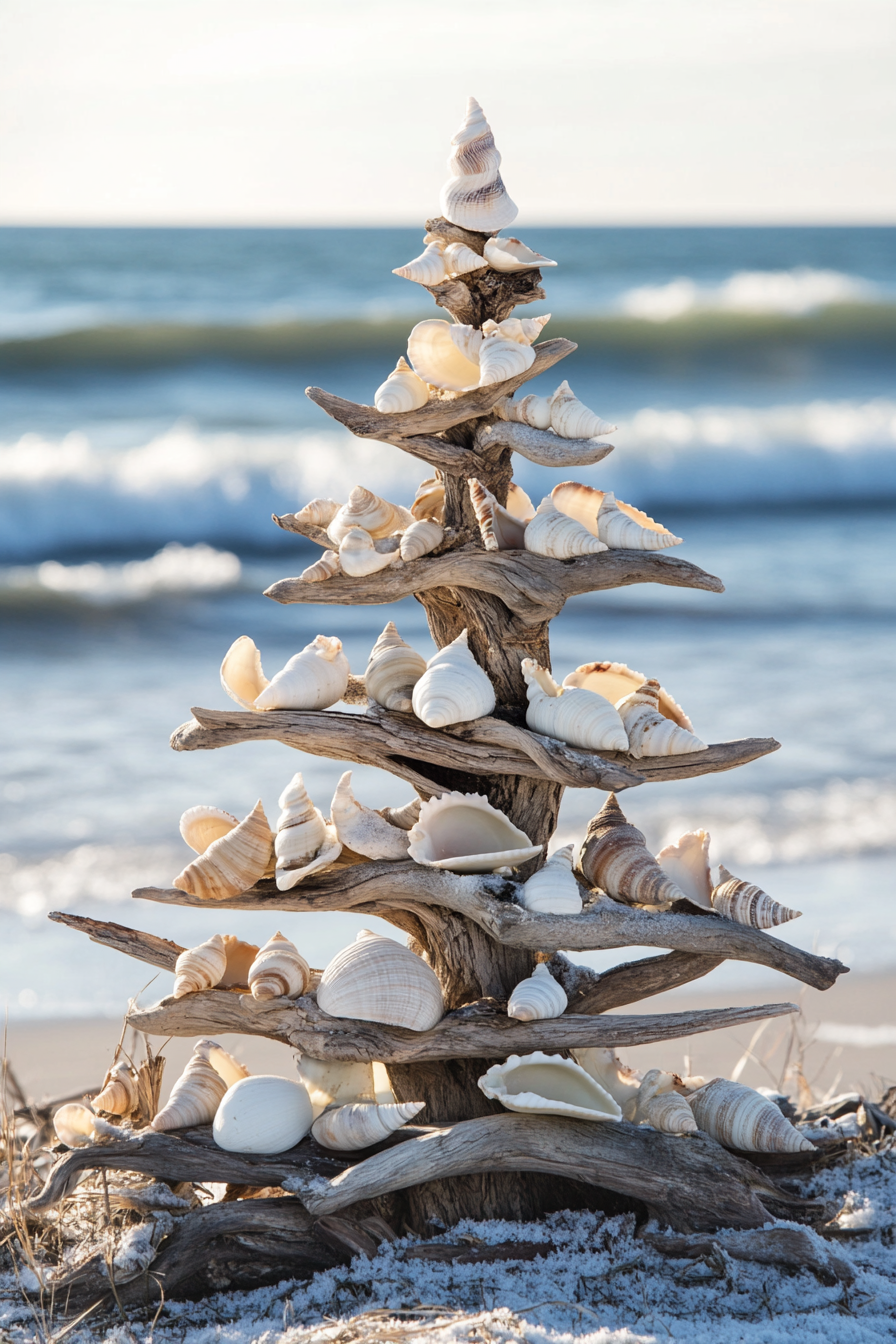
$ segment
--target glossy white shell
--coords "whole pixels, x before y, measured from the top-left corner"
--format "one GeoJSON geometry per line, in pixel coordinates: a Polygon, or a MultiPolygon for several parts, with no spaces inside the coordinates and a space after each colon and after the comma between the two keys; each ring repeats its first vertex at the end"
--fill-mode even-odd
{"type": "Polygon", "coordinates": [[[359,803],[353,794],[351,787],[352,771],[346,771],[341,777],[333,797],[330,810],[331,822],[341,843],[349,849],[370,859],[400,860],[408,857],[409,832],[392,825],[375,811],[359,803]]]}
{"type": "Polygon", "coordinates": [[[557,559],[567,559],[589,554],[597,554],[609,548],[579,522],[559,510],[549,496],[540,503],[532,520],[527,524],[524,539],[526,549],[533,553],[557,559]]]}
{"type": "Polygon", "coordinates": [[[411,712],[413,687],[426,671],[426,660],[401,638],[393,622],[389,621],[373,647],[365,673],[365,685],[368,695],[385,708],[403,712],[411,712]]]}
{"type": "Polygon", "coordinates": [[[572,1058],[624,1109],[627,1105],[638,1093],[641,1081],[641,1074],[623,1063],[612,1049],[591,1047],[571,1050],[572,1058]]]}
{"type": "Polygon", "coordinates": [[[613,431],[618,427],[604,421],[576,398],[569,386],[568,382],[564,380],[550,399],[551,409],[550,424],[557,434],[565,438],[595,438],[613,431]]]}
{"type": "Polygon", "coordinates": [[[290,658],[256,699],[254,708],[258,710],[290,709],[311,710],[327,708],[340,700],[344,694],[348,684],[349,664],[338,638],[319,635],[299,653],[290,658]]]}
{"type": "Polygon", "coordinates": [[[173,886],[199,898],[209,900],[221,900],[246,891],[263,878],[269,866],[273,847],[273,839],[260,799],[251,813],[234,828],[210,844],[207,850],[190,863],[173,881],[173,886]]]}
{"type": "Polygon", "coordinates": [[[479,349],[480,386],[486,386],[504,381],[528,370],[535,362],[535,350],[531,345],[521,344],[514,340],[494,335],[484,339],[479,349]]]}
{"type": "Polygon", "coordinates": [[[520,666],[527,686],[528,707],[526,717],[527,726],[534,731],[587,750],[627,751],[628,741],[621,719],[615,708],[600,695],[583,689],[559,687],[548,671],[531,659],[523,659],[520,666]]]}
{"type": "Polygon", "coordinates": [[[531,393],[519,399],[504,398],[496,404],[494,409],[499,418],[505,421],[526,424],[545,431],[551,427],[551,399],[531,393]]]}
{"type": "Polygon", "coordinates": [[[747,1086],[718,1077],[690,1095],[688,1100],[699,1128],[723,1145],[743,1151],[768,1152],[789,1152],[814,1151],[814,1147],[783,1115],[776,1104],[747,1086]]]}
{"type": "Polygon", "coordinates": [[[440,983],[432,970],[423,960],[401,944],[366,930],[358,934],[356,941],[338,953],[323,971],[317,994],[318,1007],[333,1017],[352,1018],[403,1027],[416,1031],[428,1031],[440,1021],[445,1012],[440,983]]]}
{"type": "Polygon", "coordinates": [[[783,906],[758,887],[735,877],[720,864],[719,873],[719,883],[713,890],[711,900],[713,909],[720,915],[745,925],[762,929],[772,928],[801,916],[802,912],[783,906]]]}
{"type": "Polygon", "coordinates": [[[183,812],[180,821],[180,833],[187,844],[197,853],[203,853],[209,845],[236,827],[239,823],[238,818],[223,810],[212,806],[198,805],[183,812]]]}
{"type": "Polygon", "coordinates": [[[312,1123],[312,1136],[322,1147],[337,1151],[357,1151],[381,1142],[417,1115],[425,1106],[425,1102],[411,1102],[384,1104],[364,1102],[342,1105],[325,1111],[312,1123]]]}
{"type": "Polygon", "coordinates": [[[254,709],[257,697],[268,687],[269,683],[262,670],[260,653],[250,637],[242,635],[233,643],[223,659],[220,671],[221,684],[228,696],[245,709],[254,709]]]}
{"type": "Polygon", "coordinates": [[[573,1061],[541,1052],[536,1052],[522,1057],[512,1054],[505,1062],[494,1065],[477,1082],[483,1093],[509,1110],[525,1114],[553,1114],[597,1121],[615,1121],[621,1119],[621,1110],[615,1100],[586,1071],[573,1061]]]}
{"type": "Polygon", "coordinates": [[[480,371],[478,360],[478,347],[481,342],[481,332],[473,333],[472,328],[465,328],[437,319],[428,319],[416,324],[408,337],[408,357],[415,371],[426,383],[439,388],[458,391],[471,390],[479,385],[480,371]]]}
{"type": "Polygon", "coordinates": [[[656,856],[657,863],[676,883],[688,899],[701,908],[709,910],[713,909],[709,854],[710,834],[703,829],[682,835],[676,843],[665,846],[656,856]]]}
{"type": "Polygon", "coordinates": [[[635,760],[645,756],[654,756],[684,754],[706,750],[708,745],[692,733],[661,713],[659,702],[660,685],[657,681],[649,679],[642,686],[619,701],[616,706],[627,733],[630,753],[635,760]]]}
{"type": "Polygon", "coordinates": [[[329,549],[324,551],[320,558],[302,571],[300,578],[306,582],[320,582],[342,572],[342,567],[338,552],[329,549]]]}
{"type": "Polygon", "coordinates": [[[312,803],[305,789],[301,773],[296,773],[281,795],[278,803],[282,810],[278,818],[275,852],[277,857],[276,878],[278,890],[290,890],[311,873],[331,866],[339,856],[342,846],[332,825],[326,825],[321,813],[312,803]]]}
{"type": "MultiPolygon", "coordinates": [[[[625,664],[605,661],[582,664],[564,679],[563,685],[580,687],[594,691],[602,695],[614,705],[645,683],[647,679],[646,675],[628,668],[625,664]]],[[[659,713],[693,732],[693,726],[689,718],[668,692],[660,686],[659,695],[659,713]]]]}
{"type": "Polygon", "coordinates": [[[310,981],[311,975],[308,963],[292,942],[277,932],[259,951],[248,972],[248,984],[253,997],[259,1000],[268,1000],[278,997],[295,998],[303,994],[310,981]]]}
{"type": "Polygon", "coordinates": [[[379,571],[394,564],[399,558],[400,539],[396,537],[376,540],[365,530],[359,527],[353,527],[344,534],[340,543],[339,558],[342,571],[351,577],[362,577],[379,571]]]}
{"type": "Polygon", "coordinates": [[[425,406],[429,399],[429,387],[409,366],[404,357],[400,357],[394,370],[377,390],[374,399],[375,408],[383,413],[404,413],[425,406]]]}
{"type": "Polygon", "coordinates": [[[660,550],[681,544],[682,540],[641,511],[616,499],[612,492],[605,492],[598,514],[598,536],[612,549],[660,550]]]}
{"type": "Polygon", "coordinates": [[[431,728],[442,728],[455,723],[472,721],[490,714],[495,707],[496,697],[492,684],[469,650],[466,628],[456,639],[435,654],[429,661],[425,672],[414,686],[412,694],[413,712],[431,728]]]}
{"type": "Polygon", "coordinates": [[[415,862],[459,873],[477,873],[492,872],[506,866],[515,867],[541,854],[542,846],[532,845],[529,837],[481,795],[448,792],[422,803],[420,816],[410,832],[409,855],[415,862]]]}
{"type": "Polygon", "coordinates": [[[193,948],[185,949],[177,958],[175,965],[175,981],[173,989],[173,997],[178,998],[213,987],[219,983],[226,971],[227,957],[223,937],[219,934],[214,934],[205,942],[193,948]]]}
{"type": "Polygon", "coordinates": [[[484,247],[484,255],[487,262],[494,270],[504,273],[523,271],[529,269],[540,269],[557,266],[556,262],[549,259],[528,247],[517,238],[509,237],[494,237],[487,240],[484,247]]]}
{"type": "Polygon", "coordinates": [[[443,527],[432,519],[414,521],[402,535],[399,548],[400,557],[407,562],[421,557],[433,551],[443,540],[445,535],[443,527]]]}
{"type": "Polygon", "coordinates": [[[543,962],[535,967],[531,976],[517,983],[508,1001],[507,1016],[522,1021],[532,1021],[559,1017],[565,1011],[568,1001],[566,993],[543,962]]]}
{"type": "Polygon", "coordinates": [[[506,191],[499,171],[501,157],[495,146],[491,129],[477,100],[469,97],[464,122],[451,140],[452,152],[448,161],[449,179],[441,190],[440,205],[442,215],[456,225],[475,232],[494,233],[513,222],[519,211],[506,191]]]}
{"type": "Polygon", "coordinates": [[[351,492],[347,503],[340,508],[327,527],[327,534],[337,547],[352,528],[361,528],[375,539],[385,538],[406,527],[415,520],[408,509],[385,500],[363,486],[355,486],[351,492]]]}
{"type": "Polygon", "coordinates": [[[213,1134],[218,1147],[232,1152],[277,1154],[295,1147],[310,1129],[312,1121],[312,1107],[306,1091],[300,1082],[273,1075],[257,1075],[239,1081],[229,1088],[214,1119],[213,1134]]]}
{"type": "Polygon", "coordinates": [[[525,523],[500,504],[492,494],[477,478],[471,477],[468,484],[469,492],[485,549],[489,551],[516,549],[524,549],[525,523]]]}
{"type": "Polygon", "coordinates": [[[523,884],[520,895],[520,900],[523,906],[534,913],[565,914],[581,914],[582,904],[578,884],[572,872],[574,846],[570,844],[557,850],[538,871],[523,884]]]}

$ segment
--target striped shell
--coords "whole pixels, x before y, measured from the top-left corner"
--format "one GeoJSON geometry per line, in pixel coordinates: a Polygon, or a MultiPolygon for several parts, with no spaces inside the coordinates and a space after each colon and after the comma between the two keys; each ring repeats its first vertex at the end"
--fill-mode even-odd
{"type": "Polygon", "coordinates": [[[706,910],[713,910],[712,885],[709,861],[710,835],[704,829],[684,834],[675,844],[666,845],[656,856],[657,863],[676,883],[692,903],[706,910]]]}
{"type": "Polygon", "coordinates": [[[490,551],[524,549],[525,523],[498,502],[494,495],[476,478],[469,478],[469,493],[485,550],[490,551]]]}
{"type": "Polygon", "coordinates": [[[641,511],[616,499],[612,492],[606,492],[600,506],[597,519],[598,535],[611,549],[630,549],[655,551],[681,544],[682,540],[641,511]]]}
{"type": "Polygon", "coordinates": [[[493,409],[499,419],[509,422],[522,423],[545,431],[551,427],[551,399],[531,393],[517,400],[506,397],[501,399],[493,409]]]}
{"type": "Polygon", "coordinates": [[[416,1031],[428,1031],[440,1021],[445,1012],[440,983],[429,965],[407,948],[391,939],[363,930],[355,941],[336,955],[323,971],[317,993],[318,1006],[333,1017],[351,1018],[407,1028],[416,1031]]]}
{"type": "Polygon", "coordinates": [[[227,964],[227,955],[223,937],[219,934],[214,934],[205,942],[196,947],[184,950],[177,958],[175,966],[175,980],[172,997],[178,998],[213,987],[219,983],[225,972],[227,964]]]}
{"type": "Polygon", "coordinates": [[[550,496],[541,501],[532,520],[526,526],[524,541],[526,549],[533,553],[552,558],[567,559],[583,555],[600,553],[607,549],[607,545],[580,523],[560,510],[550,496]]]}
{"type": "Polygon", "coordinates": [[[253,997],[258,1000],[268,1000],[279,997],[296,998],[302,994],[310,981],[310,967],[293,943],[278,931],[259,951],[248,972],[248,983],[253,997]]]}
{"type": "Polygon", "coordinates": [[[482,341],[479,353],[480,379],[479,386],[486,386],[502,382],[528,370],[535,362],[535,351],[533,347],[495,334],[482,341]]]}
{"type": "Polygon", "coordinates": [[[720,865],[719,870],[719,884],[712,890],[711,901],[712,908],[720,915],[742,924],[762,929],[768,929],[800,917],[802,912],[788,908],[778,903],[760,888],[737,878],[720,865]]]}
{"type": "Polygon", "coordinates": [[[504,867],[515,867],[541,855],[542,847],[533,845],[527,835],[513,824],[505,814],[492,806],[482,795],[447,792],[422,803],[419,818],[409,833],[409,855],[417,863],[458,873],[478,873],[493,872],[504,867]]]}
{"type": "Polygon", "coordinates": [[[340,842],[355,853],[371,859],[399,860],[408,858],[409,832],[389,823],[377,812],[359,803],[351,790],[352,771],[346,771],[341,777],[331,803],[331,823],[340,842]]]}
{"type": "Polygon", "coordinates": [[[776,1104],[747,1086],[717,1077],[689,1096],[688,1100],[699,1128],[724,1146],[742,1151],[775,1153],[814,1151],[814,1145],[797,1130],[783,1115],[776,1104]]]}
{"type": "Polygon", "coordinates": [[[708,745],[694,734],[662,714],[659,705],[660,686],[656,680],[649,679],[639,688],[619,701],[616,706],[628,736],[628,748],[633,758],[684,754],[706,750],[708,745]]]}
{"type": "Polygon", "coordinates": [[[441,191],[440,206],[443,216],[452,223],[472,231],[492,234],[513,222],[519,211],[507,193],[499,172],[501,157],[495,146],[493,135],[482,108],[475,98],[469,97],[464,122],[451,140],[452,152],[448,162],[449,178],[441,191]]]}
{"type": "Polygon", "coordinates": [[[425,1102],[409,1102],[380,1104],[369,1102],[344,1104],[324,1111],[313,1123],[311,1129],[312,1136],[322,1147],[337,1151],[354,1151],[366,1148],[383,1141],[417,1115],[425,1107],[425,1102]]]}
{"type": "Polygon", "coordinates": [[[616,426],[604,421],[576,398],[572,392],[567,381],[563,381],[550,399],[550,425],[558,435],[564,438],[577,439],[595,438],[613,431],[616,426]]]}
{"type": "Polygon", "coordinates": [[[425,672],[414,686],[412,694],[413,711],[428,727],[441,728],[455,723],[472,721],[490,714],[495,709],[496,697],[491,681],[476,661],[468,646],[468,634],[465,628],[456,639],[440,650],[428,661],[425,672]]]}
{"type": "Polygon", "coordinates": [[[511,993],[508,1003],[507,1016],[522,1021],[532,1021],[559,1017],[565,1011],[568,1001],[566,993],[544,963],[539,963],[534,969],[531,976],[519,982],[511,993]]]}
{"type": "Polygon", "coordinates": [[[659,905],[684,899],[684,893],[659,865],[646,847],[643,834],[624,817],[615,796],[611,792],[600,812],[589,824],[580,854],[580,867],[590,886],[598,887],[610,895],[632,904],[659,905]]]}
{"type": "Polygon", "coordinates": [[[410,367],[404,357],[400,357],[394,370],[377,390],[374,397],[374,405],[377,410],[386,414],[404,413],[425,406],[429,399],[429,387],[410,367]]]}
{"type": "Polygon", "coordinates": [[[425,480],[419,485],[410,510],[415,519],[422,520],[430,517],[440,523],[444,523],[445,488],[442,481],[434,477],[425,480]]]}
{"type": "Polygon", "coordinates": [[[173,1087],[168,1101],[151,1122],[152,1130],[163,1131],[208,1123],[213,1120],[227,1087],[225,1081],[209,1062],[204,1043],[200,1043],[193,1053],[184,1071],[173,1087]]]}
{"type": "Polygon", "coordinates": [[[321,557],[315,562],[303,570],[300,577],[303,582],[319,582],[342,572],[342,567],[338,552],[329,549],[324,551],[321,557]]]}
{"type": "Polygon", "coordinates": [[[621,1119],[621,1109],[611,1095],[575,1062],[557,1055],[535,1052],[525,1056],[511,1055],[504,1063],[495,1064],[477,1082],[486,1097],[497,1101],[506,1109],[523,1114],[558,1115],[597,1121],[615,1121],[621,1119]]]}
{"type": "Polygon", "coordinates": [[[534,913],[563,914],[581,914],[582,904],[578,884],[572,872],[574,846],[570,844],[556,851],[537,872],[522,885],[519,898],[522,905],[528,910],[534,913]]]}
{"type": "Polygon", "coordinates": [[[365,684],[368,695],[385,708],[403,712],[410,712],[412,708],[412,690],[427,669],[426,659],[402,640],[393,622],[389,621],[373,647],[365,673],[365,684]]]}
{"type": "Polygon", "coordinates": [[[124,1116],[130,1113],[138,1104],[138,1093],[136,1073],[127,1061],[121,1060],[110,1068],[103,1083],[102,1089],[92,1100],[91,1105],[94,1110],[124,1116]]]}
{"type": "Polygon", "coordinates": [[[260,799],[251,813],[234,828],[215,841],[174,879],[173,886],[201,899],[222,900],[246,891],[262,878],[268,869],[273,846],[273,838],[260,799]]]}
{"type": "Polygon", "coordinates": [[[548,672],[532,659],[522,659],[521,667],[527,687],[528,706],[526,717],[527,726],[534,731],[587,750],[624,751],[628,749],[628,741],[621,719],[615,708],[601,696],[593,692],[576,688],[560,688],[548,672]]]}
{"type": "Polygon", "coordinates": [[[279,890],[290,890],[311,873],[330,867],[340,855],[342,846],[333,827],[325,823],[321,813],[312,803],[305,789],[301,773],[296,773],[279,798],[280,811],[274,845],[276,856],[276,881],[279,890]]]}
{"type": "Polygon", "coordinates": [[[404,561],[408,562],[428,554],[441,544],[445,535],[443,527],[433,519],[414,520],[402,534],[399,546],[399,554],[404,561]]]}
{"type": "MultiPolygon", "coordinates": [[[[623,698],[643,685],[647,679],[644,674],[630,669],[625,664],[605,661],[582,664],[564,679],[563,686],[575,686],[596,691],[615,705],[623,698]]],[[[659,695],[659,711],[663,716],[672,720],[692,732],[693,726],[689,718],[668,692],[660,686],[659,695]]]]}
{"type": "Polygon", "coordinates": [[[311,501],[298,512],[294,516],[297,523],[326,528],[342,507],[338,502],[328,498],[316,498],[311,501]]]}
{"type": "Polygon", "coordinates": [[[651,1068],[644,1076],[633,1106],[635,1124],[647,1124],[661,1132],[683,1135],[698,1132],[698,1125],[688,1100],[673,1089],[677,1080],[674,1074],[651,1068]]]}
{"type": "Polygon", "coordinates": [[[410,511],[383,499],[363,486],[355,486],[351,492],[347,503],[340,508],[327,527],[328,537],[338,546],[351,528],[358,527],[367,532],[375,539],[384,538],[408,526],[414,520],[410,511]]]}
{"type": "Polygon", "coordinates": [[[181,817],[179,827],[183,840],[197,853],[204,853],[210,844],[235,828],[239,823],[238,818],[227,812],[213,806],[199,805],[185,811],[181,817]]]}

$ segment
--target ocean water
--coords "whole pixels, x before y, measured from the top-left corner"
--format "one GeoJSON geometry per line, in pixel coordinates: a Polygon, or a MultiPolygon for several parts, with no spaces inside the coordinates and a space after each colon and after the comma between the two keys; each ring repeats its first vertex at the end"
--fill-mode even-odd
{"type": "MultiPolygon", "coordinates": [[[[420,250],[420,230],[50,230],[0,229],[0,609],[5,749],[0,767],[0,989],[14,1018],[120,1012],[153,973],[46,920],[49,909],[76,910],[195,942],[219,927],[207,913],[132,902],[132,887],[168,883],[189,857],[176,828],[182,809],[206,801],[243,815],[260,796],[272,818],[279,793],[296,768],[325,812],[342,766],[265,742],[214,753],[172,754],[167,737],[195,705],[226,706],[217,676],[222,654],[239,633],[254,637],[270,674],[317,633],[339,634],[357,671],[387,618],[424,653],[431,649],[422,610],[412,599],[388,608],[280,607],[260,595],[270,582],[303,569],[315,548],[274,528],[269,517],[362,483],[407,504],[427,468],[394,448],[355,440],[303,396],[310,383],[367,403],[403,349],[410,325],[434,313],[428,295],[390,271],[420,250]]],[[[627,662],[669,686],[706,741],[773,734],[783,749],[736,772],[630,791],[624,808],[656,846],[700,825],[712,831],[712,856],[805,913],[780,936],[840,956],[860,971],[896,967],[896,724],[887,704],[896,673],[896,376],[896,229],[548,229],[525,238],[560,264],[544,273],[551,334],[579,343],[560,372],[596,411],[619,426],[613,456],[578,475],[649,511],[686,540],[677,552],[723,578],[724,595],[643,586],[573,599],[551,629],[555,672],[602,657],[627,662]]],[[[365,922],[350,915],[293,916],[289,930],[319,966],[365,922]]],[[[380,771],[356,769],[355,790],[370,805],[405,801],[408,789],[380,771]]],[[[601,796],[571,790],[566,796],[556,843],[579,836],[601,796]]],[[[556,474],[519,461],[517,478],[536,501],[556,483],[556,474]]],[[[228,917],[228,930],[266,938],[271,920],[247,912],[228,917]]],[[[762,972],[732,963],[724,969],[727,984],[762,983],[762,972]]],[[[615,952],[582,958],[602,966],[627,957],[615,952]]],[[[557,370],[532,385],[551,392],[557,370]]],[[[160,974],[147,997],[171,982],[160,974]]]]}

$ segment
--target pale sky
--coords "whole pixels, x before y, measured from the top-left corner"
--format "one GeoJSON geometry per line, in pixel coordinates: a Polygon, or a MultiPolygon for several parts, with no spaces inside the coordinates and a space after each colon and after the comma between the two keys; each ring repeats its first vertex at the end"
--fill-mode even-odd
{"type": "Polygon", "coordinates": [[[504,159],[502,173],[524,223],[896,223],[896,2],[892,0],[452,0],[71,0],[0,0],[0,223],[153,224],[415,224],[437,211],[450,137],[460,122],[468,93],[482,102],[504,159]]]}

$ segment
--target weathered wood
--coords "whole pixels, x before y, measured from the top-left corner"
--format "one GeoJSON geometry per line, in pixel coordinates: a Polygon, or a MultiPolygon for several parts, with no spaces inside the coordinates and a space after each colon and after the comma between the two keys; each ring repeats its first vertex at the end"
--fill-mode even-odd
{"type": "Polygon", "coordinates": [[[439,306],[450,312],[457,322],[479,328],[488,319],[500,322],[511,315],[517,306],[542,301],[546,296],[541,284],[542,276],[540,270],[533,268],[521,272],[503,273],[488,268],[447,279],[436,286],[424,286],[439,306]]]}
{"type": "Polygon", "coordinates": [[[723,1232],[713,1237],[703,1235],[673,1236],[647,1232],[640,1233],[640,1239],[667,1257],[692,1260],[717,1258],[720,1247],[732,1259],[768,1265],[779,1265],[792,1269],[806,1269],[813,1273],[825,1284],[832,1285],[838,1282],[850,1284],[856,1279],[853,1269],[846,1261],[835,1255],[808,1230],[800,1228],[770,1228],[723,1232]]]}
{"type": "Polygon", "coordinates": [[[54,911],[47,916],[51,920],[86,934],[92,941],[159,968],[174,972],[177,957],[185,950],[181,945],[147,932],[138,931],[111,921],[101,921],[85,916],[54,911]]]}
{"type": "Polygon", "coordinates": [[[499,421],[478,425],[475,442],[478,452],[500,447],[505,448],[539,465],[554,468],[570,468],[592,465],[602,460],[614,450],[614,445],[594,439],[568,439],[548,430],[543,430],[518,422],[499,421]]]}
{"type": "Polygon", "coordinates": [[[622,964],[601,973],[570,962],[560,953],[555,954],[548,963],[550,971],[563,987],[568,997],[568,1011],[578,1014],[602,1013],[665,992],[704,976],[723,963],[724,957],[700,955],[681,951],[674,951],[664,955],[622,964]]]}

